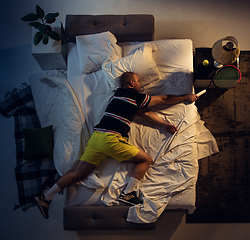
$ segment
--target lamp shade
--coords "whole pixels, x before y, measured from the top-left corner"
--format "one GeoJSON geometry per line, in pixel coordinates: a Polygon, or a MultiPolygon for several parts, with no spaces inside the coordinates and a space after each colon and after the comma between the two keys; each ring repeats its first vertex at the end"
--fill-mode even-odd
{"type": "Polygon", "coordinates": [[[228,36],[228,37],[221,39],[214,43],[213,47],[212,48],[212,55],[215,61],[223,65],[226,65],[231,64],[236,61],[239,56],[240,52],[240,48],[238,42],[236,38],[232,36],[228,36]],[[227,40],[227,44],[223,44],[226,42],[227,40]]]}

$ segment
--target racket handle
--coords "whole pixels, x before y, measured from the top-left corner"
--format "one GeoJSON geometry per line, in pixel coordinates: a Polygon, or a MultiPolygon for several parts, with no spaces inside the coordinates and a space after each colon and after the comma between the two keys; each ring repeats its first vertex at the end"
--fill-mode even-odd
{"type": "Polygon", "coordinates": [[[203,90],[196,94],[198,96],[200,96],[204,94],[205,92],[206,94],[206,89],[203,90]]]}

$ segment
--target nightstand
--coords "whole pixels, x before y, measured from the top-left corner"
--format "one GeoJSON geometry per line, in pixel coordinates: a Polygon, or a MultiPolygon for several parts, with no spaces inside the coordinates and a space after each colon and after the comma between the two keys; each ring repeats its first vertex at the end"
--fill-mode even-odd
{"type": "Polygon", "coordinates": [[[46,45],[43,44],[42,41],[36,46],[35,47],[33,39],[35,34],[38,30],[32,28],[32,54],[40,66],[42,70],[51,70],[55,69],[62,70],[66,70],[67,66],[66,65],[66,42],[64,38],[64,30],[61,22],[56,22],[53,24],[51,24],[52,29],[58,33],[61,39],[60,41],[56,41],[50,38],[48,44],[46,45]]]}
{"type": "MultiPolygon", "coordinates": [[[[211,88],[215,88],[214,84],[213,83],[213,78],[215,74],[219,69],[219,68],[214,67],[214,60],[212,56],[212,48],[196,48],[195,50],[194,63],[194,81],[195,79],[194,86],[197,88],[206,88],[210,87],[211,88]],[[208,66],[204,66],[203,63],[204,60],[208,60],[209,62],[208,66]]],[[[239,61],[238,60],[231,64],[237,67],[238,67],[239,63],[239,61]]]]}

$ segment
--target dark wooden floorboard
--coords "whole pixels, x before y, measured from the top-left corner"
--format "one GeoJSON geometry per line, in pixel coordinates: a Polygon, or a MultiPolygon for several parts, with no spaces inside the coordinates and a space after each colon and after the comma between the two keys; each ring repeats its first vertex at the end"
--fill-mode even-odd
{"type": "Polygon", "coordinates": [[[240,68],[242,75],[241,82],[233,88],[227,90],[215,89],[209,89],[206,94],[202,95],[196,104],[202,119],[205,121],[205,125],[213,134],[217,141],[220,151],[219,153],[199,161],[199,175],[197,185],[197,196],[196,205],[197,209],[193,215],[187,216],[187,222],[250,222],[250,147],[250,80],[250,51],[242,51],[240,57],[240,68]]]}

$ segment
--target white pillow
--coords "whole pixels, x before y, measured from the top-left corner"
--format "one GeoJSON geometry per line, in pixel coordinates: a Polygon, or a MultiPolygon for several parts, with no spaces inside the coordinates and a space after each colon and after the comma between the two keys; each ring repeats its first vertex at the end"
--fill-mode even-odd
{"type": "Polygon", "coordinates": [[[139,77],[142,88],[143,87],[148,84],[159,79],[159,72],[155,62],[152,56],[152,51],[155,50],[155,45],[145,43],[138,49],[134,53],[113,62],[110,58],[103,63],[102,68],[108,82],[112,90],[115,90],[120,87],[120,83],[119,78],[124,72],[132,72],[136,73],[139,77]]]}
{"type": "Polygon", "coordinates": [[[113,60],[121,59],[122,55],[122,48],[116,44],[117,40],[115,36],[111,32],[107,31],[102,33],[96,34],[77,36],[76,38],[76,42],[79,59],[81,71],[86,74],[96,71],[101,69],[102,64],[108,56],[113,60]]]}
{"type": "MultiPolygon", "coordinates": [[[[159,80],[147,85],[140,90],[146,94],[153,95],[172,94],[176,95],[189,94],[193,92],[193,52],[192,41],[189,39],[168,39],[164,40],[156,40],[147,43],[156,45],[158,50],[154,51],[152,55],[155,61],[161,76],[159,80]]],[[[131,54],[141,47],[144,44],[140,43],[135,44],[133,43],[128,43],[125,45],[123,45],[123,55],[127,55],[131,54]]]]}
{"type": "MultiPolygon", "coordinates": [[[[188,39],[167,39],[163,40],[156,40],[147,43],[150,44],[155,44],[158,50],[158,51],[153,52],[153,57],[156,63],[162,79],[164,79],[166,75],[171,72],[179,72],[188,73],[193,72],[193,47],[192,40],[188,39]]],[[[126,56],[134,52],[138,49],[144,44],[135,44],[131,43],[130,45],[123,45],[123,56],[126,56]]]]}

